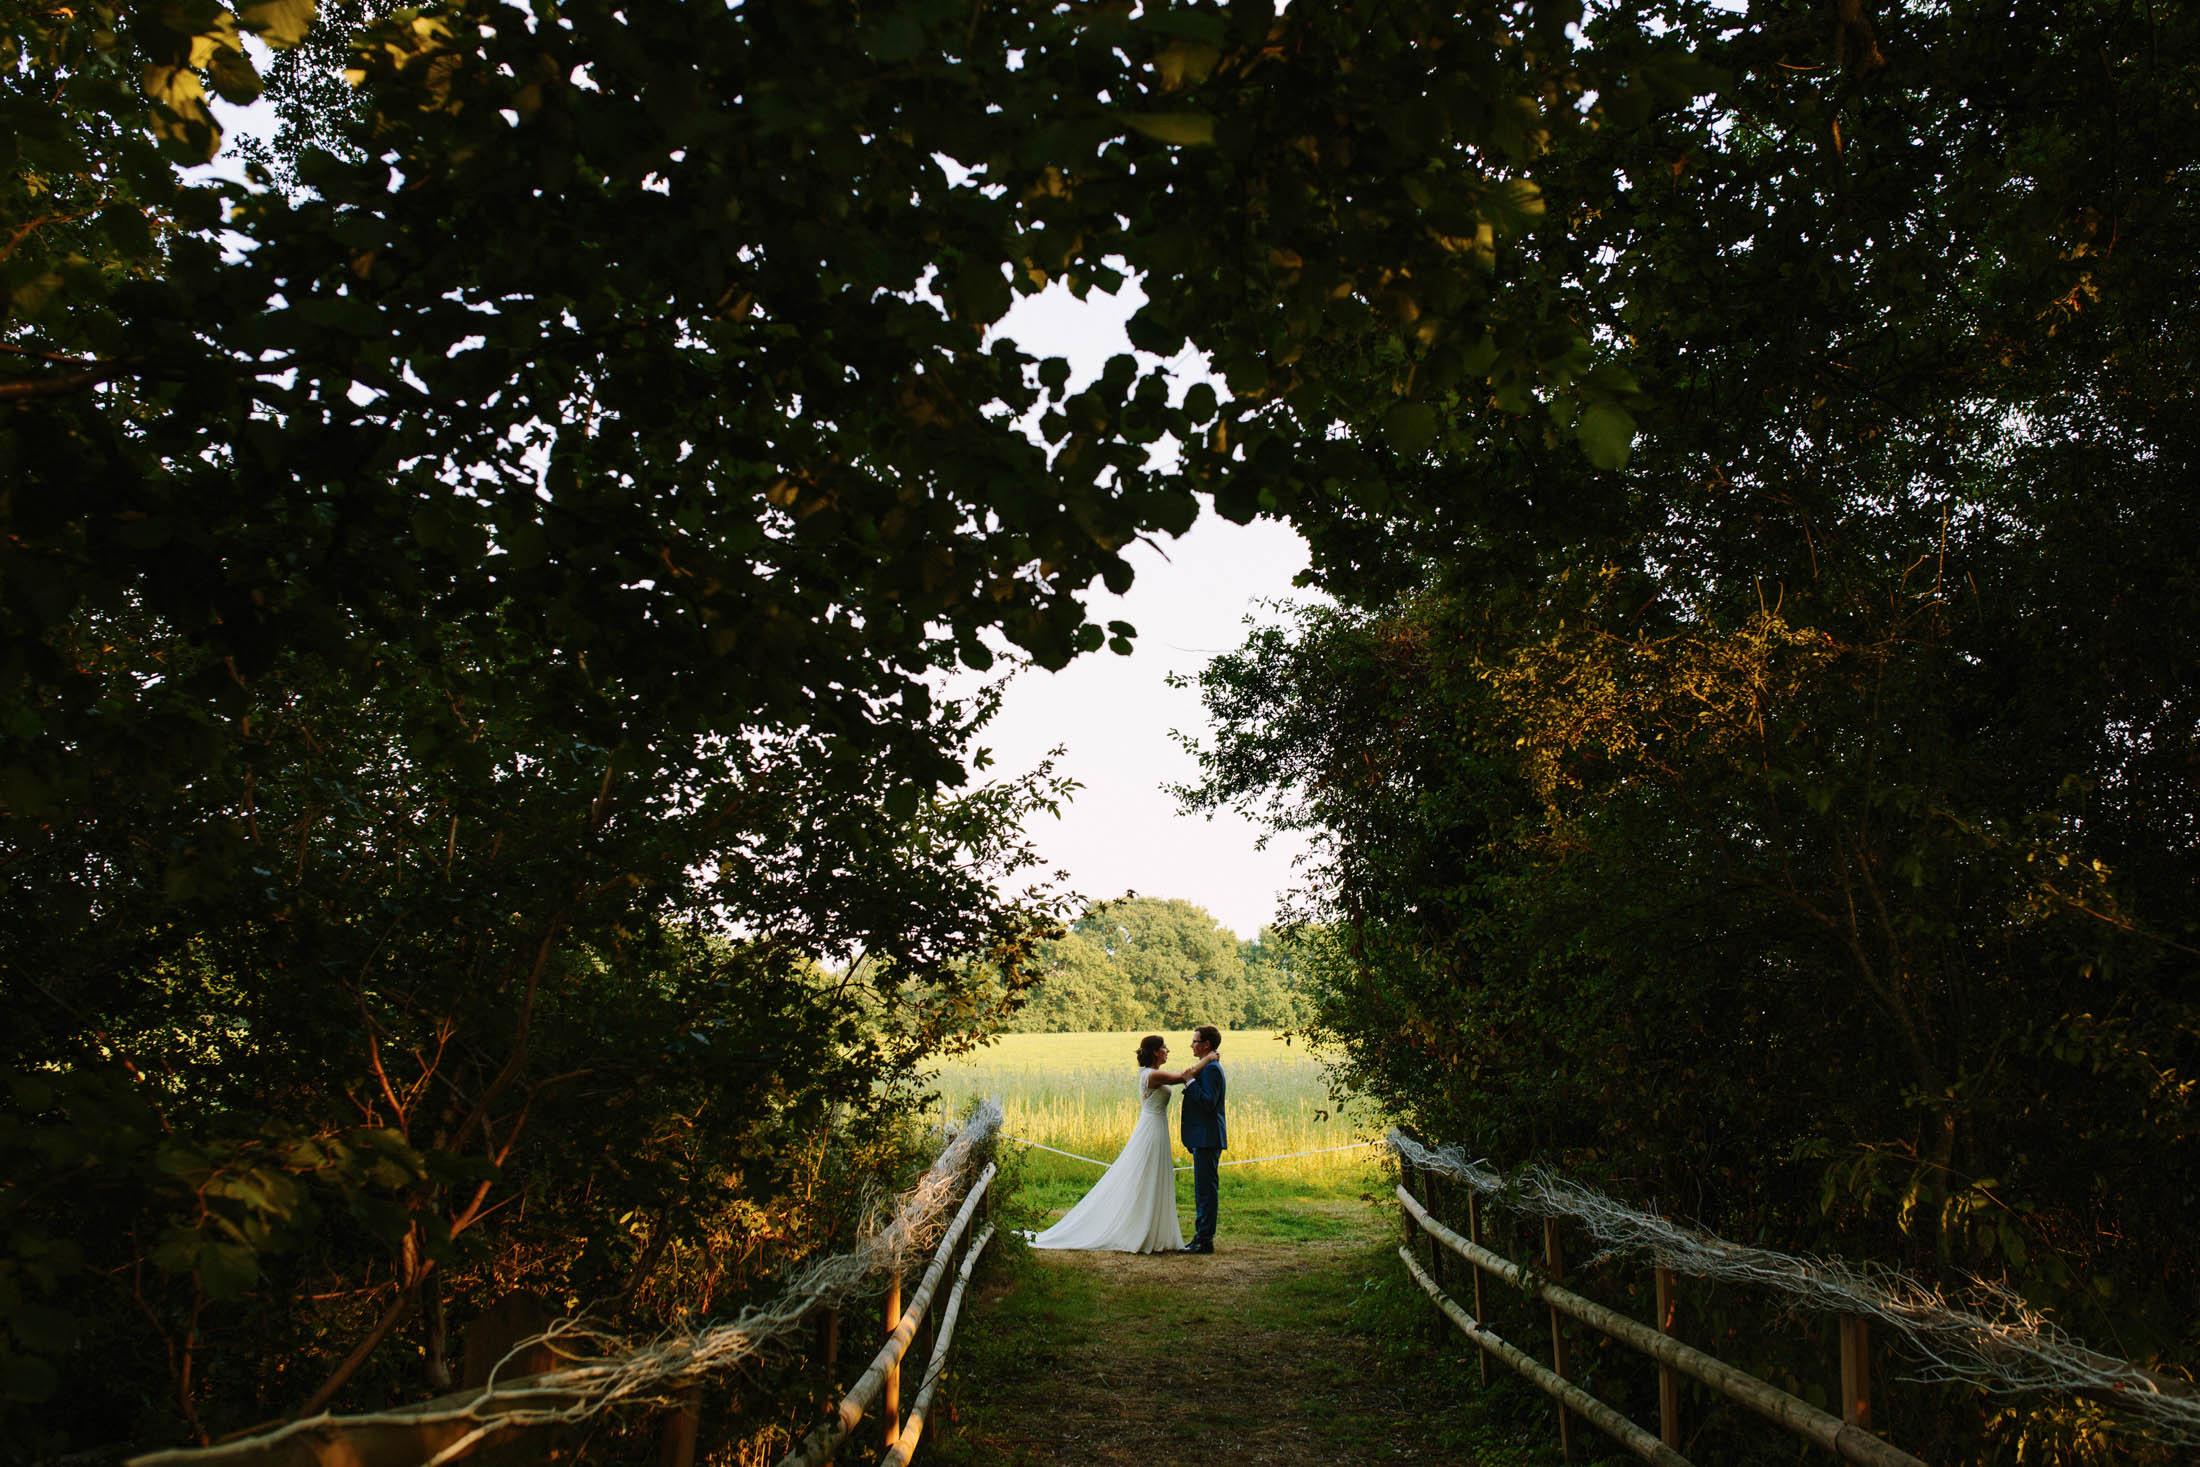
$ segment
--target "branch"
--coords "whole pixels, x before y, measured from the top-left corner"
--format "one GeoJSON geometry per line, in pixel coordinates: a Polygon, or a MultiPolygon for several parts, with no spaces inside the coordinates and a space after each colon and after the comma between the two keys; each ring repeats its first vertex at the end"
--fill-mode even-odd
{"type": "Polygon", "coordinates": [[[400,1288],[396,1298],[378,1321],[307,1401],[291,1415],[294,1420],[312,1415],[325,1406],[359,1369],[379,1345],[410,1313],[417,1303],[419,1287],[433,1271],[435,1264],[431,1258],[423,1267],[418,1278],[400,1288]]]}
{"type": "Polygon", "coordinates": [[[41,360],[59,365],[80,366],[93,366],[98,364],[95,359],[34,349],[8,344],[0,343],[0,353],[26,358],[41,360]]]}
{"type": "Polygon", "coordinates": [[[382,1061],[377,1027],[368,1010],[363,990],[357,994],[359,1010],[369,1043],[370,1063],[383,1095],[392,1108],[394,1122],[400,1133],[410,1138],[406,1107],[400,1102],[389,1079],[382,1061]]]}
{"type": "Polygon", "coordinates": [[[126,374],[143,363],[141,357],[103,364],[95,369],[51,378],[0,383],[0,401],[62,395],[82,391],[98,385],[113,377],[126,374]]]}
{"type": "Polygon", "coordinates": [[[2042,882],[2039,888],[2050,897],[2062,903],[2068,908],[2133,936],[2160,944],[2178,952],[2200,957],[2200,950],[2180,943],[2160,934],[2148,931],[2125,919],[2094,909],[2075,897],[2067,895],[2048,882],[2042,882]]]}
{"type": "Polygon", "coordinates": [[[490,1106],[518,1075],[527,1060],[531,1018],[541,979],[567,915],[561,910],[552,920],[541,941],[527,980],[516,1023],[514,1039],[505,1063],[456,1130],[452,1144],[454,1150],[462,1148],[474,1127],[486,1123],[490,1106]]]}

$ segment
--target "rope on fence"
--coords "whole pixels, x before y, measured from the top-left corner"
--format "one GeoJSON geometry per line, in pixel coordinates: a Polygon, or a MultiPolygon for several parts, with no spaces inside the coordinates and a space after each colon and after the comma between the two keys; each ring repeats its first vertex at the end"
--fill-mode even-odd
{"type": "Polygon", "coordinates": [[[443,1467],[495,1434],[515,1429],[577,1423],[622,1406],[667,1406],[697,1381],[756,1356],[803,1326],[816,1308],[838,1306],[938,1236],[960,1194],[960,1181],[974,1153],[997,1133],[1003,1116],[999,1099],[987,1099],[949,1142],[892,1215],[848,1252],[800,1264],[774,1299],[744,1308],[729,1321],[694,1331],[670,1333],[640,1345],[607,1333],[584,1318],[557,1321],[545,1333],[516,1344],[504,1362],[545,1346],[568,1364],[550,1372],[486,1385],[407,1408],[342,1416],[326,1412],[215,1446],[158,1451],[132,1458],[126,1467],[259,1467],[322,1461],[321,1448],[338,1439],[354,1442],[353,1458],[367,1460],[356,1443],[366,1435],[399,1435],[409,1444],[438,1446],[421,1467],[443,1467]]]}
{"type": "Polygon", "coordinates": [[[2141,1421],[2157,1438],[2174,1445],[2200,1445],[2200,1393],[2190,1384],[2086,1348],[2004,1286],[1976,1278],[1966,1297],[1952,1299],[1945,1291],[1889,1268],[1746,1247],[1645,1212],[1537,1167],[1508,1180],[1454,1147],[1428,1148],[1393,1129],[1387,1140],[1404,1162],[1445,1175],[1519,1212],[1542,1218],[1571,1217],[1612,1252],[1646,1252],[1671,1271],[1783,1295],[1803,1307],[1869,1318],[1897,1333],[1920,1363],[1919,1381],[1965,1382],[1994,1393],[2060,1392],[2097,1398],[2141,1421]]]}
{"type": "Polygon", "coordinates": [[[833,1413],[782,1458],[778,1467],[817,1467],[827,1462],[868,1410],[902,1358],[928,1308],[957,1244],[970,1222],[987,1187],[995,1173],[989,1164],[970,1190],[938,1246],[931,1263],[893,1330],[867,1369],[838,1404],[833,1413]]]}
{"type": "MultiPolygon", "coordinates": [[[[1364,1149],[1377,1143],[1370,1141],[1254,1158],[1237,1159],[1217,1162],[1219,1166],[1243,1166],[1278,1160],[1364,1149]]],[[[1063,1150],[1003,1132],[1002,1138],[1030,1148],[1045,1151],[1105,1168],[1111,1166],[1111,1162],[1063,1150]]],[[[1173,1171],[1182,1173],[1193,1169],[1188,1166],[1176,1166],[1173,1171]]]]}

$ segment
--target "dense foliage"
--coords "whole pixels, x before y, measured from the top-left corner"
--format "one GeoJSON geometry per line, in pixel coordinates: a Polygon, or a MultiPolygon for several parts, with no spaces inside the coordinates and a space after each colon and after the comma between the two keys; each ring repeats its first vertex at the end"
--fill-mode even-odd
{"type": "Polygon", "coordinates": [[[1202,908],[1183,900],[1130,897],[1096,905],[1075,921],[1063,935],[1038,943],[1030,966],[1035,982],[1022,1006],[1002,1026],[1009,1032],[1181,1030],[1207,1022],[1226,1029],[1290,1029],[1303,1013],[1293,945],[1265,926],[1253,940],[1240,940],[1202,908]]]}
{"type": "Polygon", "coordinates": [[[7,1181],[0,1198],[0,1382],[11,1454],[198,1438],[297,1410],[422,1394],[449,1378],[447,1336],[515,1285],[649,1329],[831,1235],[873,1177],[820,1186],[854,1151],[891,1172],[900,1075],[996,1023],[1054,917],[1046,892],[1019,892],[1021,815],[1058,797],[1045,772],[971,789],[983,708],[940,700],[938,673],[1005,640],[1048,667],[1133,633],[1088,622],[1078,592],[1128,581],[1125,545],[1190,524],[1203,489],[1240,518],[1306,490],[1272,405],[1356,404],[1369,424],[1330,455],[1372,503],[1393,453],[1423,443],[1433,410],[1401,382],[1320,365],[1418,319],[1422,345],[1454,331],[1514,406],[1612,462],[1626,449],[1625,380],[1593,376],[1580,334],[1538,323],[1539,286],[1498,288],[1498,246],[1536,216],[1521,164],[1574,65],[1561,31],[1578,9],[1395,5],[1378,25],[1335,6],[1064,9],[960,4],[535,4],[92,3],[0,6],[0,520],[0,851],[7,1181]],[[1017,291],[1115,289],[1127,267],[1146,276],[1133,341],[1161,353],[1198,333],[1231,389],[1176,394],[1152,360],[1123,356],[1074,394],[1066,367],[987,337],[1017,291]],[[266,94],[280,121],[223,171],[218,107],[266,94]],[[1399,89],[1437,90],[1401,130],[1399,89]],[[1189,472],[1150,451],[1165,436],[1188,446],[1189,472]]]}
{"type": "MultiPolygon", "coordinates": [[[[1313,527],[1324,586],[1347,603],[1259,636],[1203,679],[1220,732],[1193,803],[1243,803],[1327,840],[1319,915],[1337,927],[1312,964],[1316,1027],[1348,1056],[1350,1077],[1426,1130],[1509,1162],[1551,1162],[1739,1236],[1899,1263],[1943,1279],[2003,1278],[2082,1338],[2177,1374],[2200,1366],[2200,1259],[2189,1217],[2200,1188],[2200,934],[2192,900],[2200,884],[2200,603],[2195,596],[2196,178],[2200,178],[2200,39],[2191,12],[2071,2],[2002,8],[1752,6],[1747,14],[1659,7],[1724,81],[1713,99],[1634,130],[1568,132],[1537,169],[1555,215],[1522,266],[1575,284],[1574,320],[1624,341],[1652,409],[1625,473],[1599,473],[1462,395],[1442,420],[1443,446],[1398,485],[1407,513],[1313,527]]],[[[1995,1415],[1990,1450],[2055,1460],[2091,1442],[2085,1404],[2049,1400],[1995,1415]]],[[[1975,1420],[1914,1421],[1912,1444],[1975,1453],[1975,1420]]]]}
{"type": "Polygon", "coordinates": [[[657,1324],[846,1223],[822,1175],[896,1160],[897,1075],[999,1022],[1053,926],[1017,822],[1060,795],[1044,772],[972,788],[984,708],[936,697],[940,671],[1007,641],[1046,667],[1133,635],[1088,621],[1079,591],[1128,581],[1124,547],[1218,509],[1291,515],[1343,609],[1215,669],[1226,729],[1205,798],[1298,792],[1280,814],[1332,832],[1334,944],[1320,1016],[1367,1086],[1431,1129],[1583,1164],[1763,1235],[2011,1274],[2078,1327],[2145,1358],[2191,1362],[2192,762],[2193,19],[2123,3],[1831,5],[1336,4],[626,6],[457,0],[428,7],[0,2],[0,857],[8,1109],[0,1119],[0,1385],[11,1452],[202,1437],[272,1414],[433,1390],[446,1328],[514,1284],[657,1324]],[[1114,289],[1129,271],[1149,298],[1096,383],[988,335],[1019,291],[1114,289]],[[221,146],[207,91],[240,102],[267,86],[283,122],[241,182],[194,166],[221,146]],[[1190,339],[1225,386],[1177,391],[1154,362],[1190,339]]]}

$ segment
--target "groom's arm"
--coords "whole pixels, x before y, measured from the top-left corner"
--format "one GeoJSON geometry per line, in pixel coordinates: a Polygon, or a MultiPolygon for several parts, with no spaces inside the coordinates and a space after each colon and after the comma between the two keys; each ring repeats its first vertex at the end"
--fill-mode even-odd
{"type": "Polygon", "coordinates": [[[1211,1103],[1220,1097],[1222,1086],[1222,1076],[1219,1063],[1211,1063],[1202,1067],[1187,1082],[1185,1092],[1188,1096],[1195,1096],[1203,1101],[1211,1103]]]}

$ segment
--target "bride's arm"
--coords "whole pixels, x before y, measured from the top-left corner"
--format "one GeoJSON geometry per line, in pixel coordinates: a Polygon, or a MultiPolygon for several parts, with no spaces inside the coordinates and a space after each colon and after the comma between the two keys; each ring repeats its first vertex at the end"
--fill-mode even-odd
{"type": "Polygon", "coordinates": [[[1157,1069],[1151,1072],[1149,1079],[1149,1088],[1160,1085],[1172,1085],[1185,1083],[1210,1061],[1211,1056],[1199,1058],[1180,1072],[1170,1072],[1157,1069]]]}

